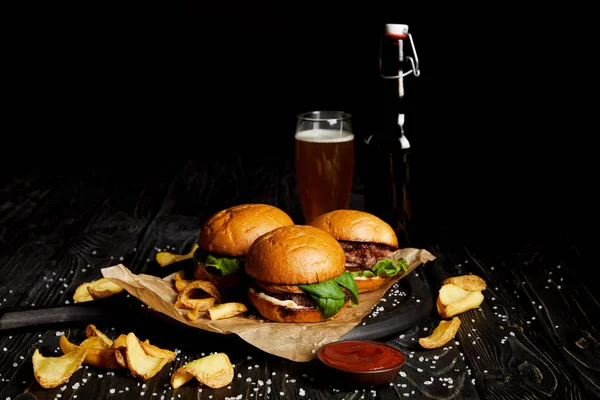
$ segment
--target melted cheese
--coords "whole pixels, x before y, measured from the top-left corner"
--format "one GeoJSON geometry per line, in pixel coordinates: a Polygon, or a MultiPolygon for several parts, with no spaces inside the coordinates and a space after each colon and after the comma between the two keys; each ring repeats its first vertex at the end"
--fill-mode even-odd
{"type": "Polygon", "coordinates": [[[250,288],[250,291],[257,294],[257,296],[277,305],[293,309],[300,309],[307,308],[302,306],[301,306],[291,300],[280,300],[274,297],[270,296],[263,292],[259,292],[257,293],[254,289],[250,288]]]}

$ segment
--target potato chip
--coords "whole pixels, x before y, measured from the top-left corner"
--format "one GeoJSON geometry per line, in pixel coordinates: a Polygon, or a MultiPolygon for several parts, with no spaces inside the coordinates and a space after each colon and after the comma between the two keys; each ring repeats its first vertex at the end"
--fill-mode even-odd
{"type": "Polygon", "coordinates": [[[32,359],[34,376],[38,383],[44,388],[54,388],[64,383],[77,371],[84,361],[87,351],[85,348],[78,347],[70,352],[58,357],[44,357],[39,351],[39,349],[35,349],[32,359]]]}
{"type": "Polygon", "coordinates": [[[171,376],[171,386],[175,389],[180,387],[195,377],[201,384],[213,388],[221,388],[231,383],[234,375],[233,367],[228,356],[224,353],[215,353],[190,362],[176,370],[171,376]]]}
{"type": "Polygon", "coordinates": [[[126,337],[126,351],[125,349],[127,364],[133,376],[138,379],[145,380],[149,379],[156,375],[168,362],[168,358],[155,357],[147,354],[142,346],[141,342],[133,332],[129,332],[126,337]]]}
{"type": "Polygon", "coordinates": [[[121,369],[126,367],[127,365],[126,361],[122,354],[118,349],[94,348],[86,348],[72,343],[67,339],[65,335],[62,335],[59,340],[59,345],[61,349],[65,354],[82,349],[86,350],[86,354],[83,363],[107,369],[121,369]]]}
{"type": "Polygon", "coordinates": [[[228,318],[238,315],[247,311],[247,308],[245,304],[236,302],[230,302],[226,303],[223,303],[212,307],[207,310],[208,315],[211,320],[217,320],[221,319],[228,318]]]}
{"type": "Polygon", "coordinates": [[[463,289],[471,291],[481,291],[486,289],[486,283],[483,279],[476,275],[472,274],[463,275],[448,278],[443,281],[443,285],[448,284],[453,284],[463,289]]]}
{"type": "Polygon", "coordinates": [[[198,246],[197,242],[192,248],[190,252],[185,254],[178,254],[167,252],[158,252],[155,257],[158,264],[162,267],[169,265],[173,263],[181,261],[192,258],[198,246]]]}
{"type": "Polygon", "coordinates": [[[91,337],[100,337],[106,344],[108,349],[112,346],[113,342],[109,337],[99,330],[97,329],[95,325],[89,324],[86,328],[86,335],[88,338],[91,337]]]}
{"type": "Polygon", "coordinates": [[[449,321],[442,320],[429,336],[423,338],[419,338],[419,344],[424,348],[431,349],[440,347],[444,345],[450,341],[456,334],[461,323],[460,317],[455,317],[449,321]]]}

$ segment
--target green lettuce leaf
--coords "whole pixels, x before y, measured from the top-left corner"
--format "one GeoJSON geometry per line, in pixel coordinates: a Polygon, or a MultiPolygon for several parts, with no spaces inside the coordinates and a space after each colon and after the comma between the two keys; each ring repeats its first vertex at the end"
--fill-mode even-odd
{"type": "Polygon", "coordinates": [[[297,285],[302,290],[314,301],[315,305],[325,318],[328,318],[338,313],[345,303],[345,295],[343,291],[335,280],[331,279],[320,283],[303,285],[297,285]]]}
{"type": "Polygon", "coordinates": [[[225,257],[218,258],[211,255],[207,255],[204,265],[207,272],[217,276],[225,276],[237,272],[241,267],[243,262],[242,258],[238,257],[229,258],[225,257]]]}
{"type": "Polygon", "coordinates": [[[351,292],[351,300],[354,305],[357,305],[359,302],[358,295],[358,291],[356,283],[353,278],[352,274],[347,271],[346,270],[343,274],[338,277],[334,278],[335,282],[347,289],[351,292]]]}
{"type": "Polygon", "coordinates": [[[408,266],[405,260],[401,258],[397,260],[388,259],[384,259],[377,262],[371,269],[375,275],[382,277],[389,277],[394,276],[401,272],[405,272],[408,268],[408,266]]]}

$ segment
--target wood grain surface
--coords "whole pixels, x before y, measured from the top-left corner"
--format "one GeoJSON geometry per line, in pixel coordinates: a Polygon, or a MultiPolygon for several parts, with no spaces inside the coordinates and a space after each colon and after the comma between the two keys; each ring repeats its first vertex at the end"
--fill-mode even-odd
{"type": "MultiPolygon", "coordinates": [[[[467,240],[441,228],[433,240],[422,236],[418,243],[438,257],[413,272],[430,290],[434,300],[444,278],[472,272],[487,281],[482,307],[460,314],[462,323],[456,337],[444,347],[429,350],[419,347],[418,338],[429,335],[440,319],[435,311],[417,326],[384,339],[405,353],[408,361],[391,385],[366,389],[345,389],[332,386],[316,361],[297,363],[260,352],[233,335],[215,335],[148,317],[99,323],[98,327],[112,337],[131,331],[154,344],[177,352],[177,358],[144,383],[124,371],[111,372],[87,365],[76,372],[68,382],[54,389],[44,389],[34,380],[31,358],[36,348],[46,355],[59,355],[58,338],[63,333],[76,342],[85,338],[85,323],[0,334],[0,399],[261,399],[495,399],[600,399],[599,305],[594,282],[583,272],[594,265],[575,243],[566,241],[514,243],[507,241],[467,240]],[[196,358],[221,350],[229,355],[236,373],[231,385],[213,390],[191,382],[175,390],[168,383],[173,370],[196,358]]],[[[68,167],[26,168],[2,179],[0,189],[0,312],[15,307],[54,307],[71,303],[76,286],[100,277],[100,268],[122,263],[136,273],[160,274],[154,258],[158,251],[188,252],[195,242],[203,222],[214,212],[235,204],[265,202],[282,208],[299,223],[302,215],[295,191],[294,164],[283,156],[262,156],[254,157],[213,157],[198,161],[170,161],[103,167],[68,167]]],[[[357,180],[350,208],[362,208],[361,183],[357,180]]],[[[141,307],[137,299],[123,293],[120,307],[141,307]]]]}

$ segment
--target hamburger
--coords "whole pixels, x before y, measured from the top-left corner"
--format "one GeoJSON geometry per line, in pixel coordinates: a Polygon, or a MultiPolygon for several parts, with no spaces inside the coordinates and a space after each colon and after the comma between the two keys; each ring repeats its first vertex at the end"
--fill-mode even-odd
{"type": "Polygon", "coordinates": [[[310,221],[309,225],[323,230],[338,240],[344,251],[346,269],[352,274],[360,293],[371,292],[381,287],[395,276],[406,271],[408,266],[403,258],[395,259],[393,253],[398,250],[398,240],[394,230],[390,225],[375,215],[366,212],[355,210],[340,209],[323,214],[310,221]]]}
{"type": "Polygon", "coordinates": [[[306,225],[295,225],[277,228],[257,238],[250,248],[245,261],[246,274],[254,281],[248,291],[248,300],[264,318],[277,322],[297,322],[304,323],[325,321],[338,315],[351,303],[358,304],[358,292],[354,279],[346,270],[344,252],[338,241],[322,230],[306,225]]]}
{"type": "Polygon", "coordinates": [[[211,216],[202,227],[197,243],[198,247],[194,254],[194,275],[196,279],[205,279],[211,281],[222,293],[225,298],[245,297],[245,290],[240,297],[237,287],[246,281],[244,266],[244,260],[249,248],[256,238],[276,228],[293,224],[292,219],[283,211],[277,207],[265,204],[241,204],[220,211],[211,216]]]}

